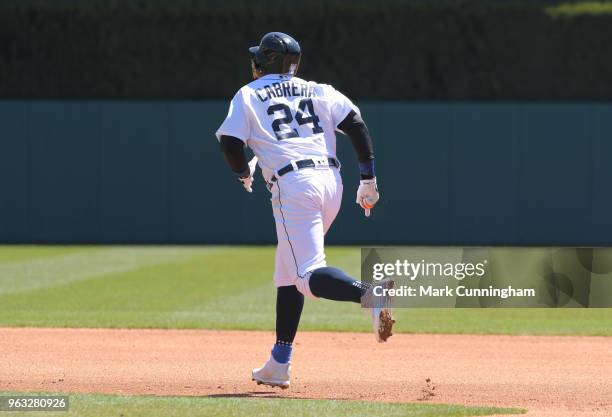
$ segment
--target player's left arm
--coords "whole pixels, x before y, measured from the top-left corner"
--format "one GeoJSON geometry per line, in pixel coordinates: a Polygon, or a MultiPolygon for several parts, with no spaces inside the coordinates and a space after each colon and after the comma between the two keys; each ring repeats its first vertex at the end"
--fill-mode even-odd
{"type": "Polygon", "coordinates": [[[246,191],[252,192],[252,184],[254,180],[254,174],[257,162],[257,157],[255,157],[249,162],[247,162],[245,151],[244,152],[245,145],[244,141],[235,137],[225,135],[221,135],[219,142],[220,144],[220,148],[224,155],[226,161],[231,170],[236,174],[246,191]]]}
{"type": "Polygon", "coordinates": [[[249,116],[242,88],[235,95],[232,100],[226,117],[216,134],[218,140],[226,161],[230,168],[238,177],[243,186],[248,192],[252,192],[253,175],[257,164],[257,156],[248,163],[244,150],[250,136],[250,129],[249,116]]]}
{"type": "Polygon", "coordinates": [[[361,178],[359,187],[357,193],[356,203],[360,205],[365,211],[366,216],[369,216],[371,209],[375,206],[379,199],[379,195],[377,187],[375,169],[375,162],[373,147],[373,143],[368,129],[360,114],[353,110],[351,110],[344,120],[338,124],[338,129],[345,133],[350,139],[353,147],[357,154],[361,178]]]}

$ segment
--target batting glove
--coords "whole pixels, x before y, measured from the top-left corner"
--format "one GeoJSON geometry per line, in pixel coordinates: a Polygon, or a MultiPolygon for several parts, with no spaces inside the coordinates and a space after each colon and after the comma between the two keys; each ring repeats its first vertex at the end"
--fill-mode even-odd
{"type": "Polygon", "coordinates": [[[254,175],[256,168],[258,159],[256,155],[248,164],[248,171],[245,175],[238,178],[247,192],[252,193],[252,185],[254,181],[254,175]]]}
{"type": "Polygon", "coordinates": [[[365,211],[365,214],[368,218],[370,215],[370,210],[375,206],[379,199],[379,191],[378,193],[376,178],[371,178],[373,179],[361,180],[357,193],[356,203],[360,205],[365,211]]]}

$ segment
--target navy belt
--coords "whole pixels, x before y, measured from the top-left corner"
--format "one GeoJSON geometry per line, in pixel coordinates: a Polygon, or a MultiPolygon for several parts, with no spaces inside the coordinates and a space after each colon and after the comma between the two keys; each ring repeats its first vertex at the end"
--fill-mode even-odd
{"type": "MultiPolygon", "coordinates": [[[[315,160],[310,159],[301,160],[294,162],[298,170],[305,168],[312,168],[316,166],[315,160]]],[[[293,164],[288,164],[277,171],[278,178],[294,170],[293,164]]],[[[336,167],[334,168],[339,168],[340,166],[338,159],[329,157],[331,158],[327,158],[329,166],[336,167]]],[[[270,181],[274,182],[277,180],[277,176],[273,175],[270,181]]]]}

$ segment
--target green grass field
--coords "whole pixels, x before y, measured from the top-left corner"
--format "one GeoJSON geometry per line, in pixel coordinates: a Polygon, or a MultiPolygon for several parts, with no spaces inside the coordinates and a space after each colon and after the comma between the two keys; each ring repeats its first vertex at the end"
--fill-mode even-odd
{"type": "MultiPolygon", "coordinates": [[[[273,329],[275,292],[272,277],[274,247],[146,247],[90,246],[59,247],[55,246],[0,246],[0,326],[150,328],[273,329]]],[[[396,309],[397,332],[434,333],[574,335],[612,335],[612,309],[396,309]]],[[[323,300],[307,300],[300,330],[369,331],[370,323],[367,315],[361,314],[357,305],[323,300]]],[[[342,268],[354,276],[359,276],[360,252],[357,247],[333,247],[328,249],[328,263],[342,268]]]]}
{"type": "MultiPolygon", "coordinates": [[[[0,246],[0,326],[147,328],[273,329],[275,297],[272,275],[274,247],[244,247],[40,246],[0,246]]],[[[133,417],[190,417],[205,416],[215,417],[264,415],[271,416],[363,417],[367,416],[440,417],[518,414],[525,410],[431,404],[398,404],[349,401],[227,397],[166,397],[71,394],[71,412],[43,413],[50,416],[133,417]]],[[[612,335],[612,309],[396,309],[397,332],[441,333],[572,335],[612,335]]],[[[370,331],[370,320],[356,304],[308,300],[301,323],[301,330],[370,331]]],[[[328,249],[328,263],[342,268],[354,276],[359,275],[360,249],[355,247],[333,247],[328,249]]],[[[3,416],[25,417],[42,415],[38,412],[2,412],[3,416]]]]}
{"type": "Polygon", "coordinates": [[[2,412],[2,417],[37,417],[43,415],[49,417],[184,417],[208,417],[215,416],[250,417],[255,416],[278,417],[355,417],[374,416],[397,417],[445,417],[484,416],[496,414],[521,414],[524,410],[509,408],[475,407],[435,404],[412,404],[372,403],[357,401],[309,400],[299,399],[249,398],[128,396],[112,395],[90,395],[79,394],[69,395],[70,407],[69,412],[2,412]]]}

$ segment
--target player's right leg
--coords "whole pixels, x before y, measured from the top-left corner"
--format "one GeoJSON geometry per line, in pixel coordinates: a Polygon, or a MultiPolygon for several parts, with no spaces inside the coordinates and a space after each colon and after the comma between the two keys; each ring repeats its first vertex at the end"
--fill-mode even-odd
{"type": "Polygon", "coordinates": [[[385,342],[392,334],[392,329],[394,322],[391,311],[391,299],[386,293],[373,290],[378,287],[385,288],[392,288],[394,282],[389,280],[371,286],[367,286],[361,282],[352,278],[339,269],[331,267],[322,267],[312,271],[308,280],[310,291],[315,297],[328,299],[338,301],[350,301],[360,303],[364,307],[369,308],[372,316],[373,329],[377,342],[385,342]]]}
{"type": "MultiPolygon", "coordinates": [[[[391,334],[392,319],[388,297],[376,300],[373,291],[368,292],[368,287],[339,269],[327,266],[324,251],[324,236],[339,210],[342,192],[342,184],[338,172],[329,171],[311,173],[312,177],[305,181],[297,181],[297,178],[283,178],[274,186],[272,199],[277,229],[278,243],[277,260],[283,262],[282,267],[288,274],[276,275],[275,280],[284,280],[288,276],[292,276],[298,290],[309,297],[374,305],[371,309],[377,341],[385,341],[391,334]]],[[[289,285],[282,282],[276,285],[289,285]]]]}
{"type": "MultiPolygon", "coordinates": [[[[311,275],[309,283],[312,292],[315,296],[334,300],[360,302],[363,307],[369,308],[372,315],[373,328],[377,341],[384,342],[392,335],[391,330],[394,323],[391,312],[390,300],[389,296],[376,296],[374,289],[352,278],[339,269],[330,267],[314,270],[311,275]]],[[[328,232],[340,209],[343,187],[340,172],[336,170],[330,170],[321,183],[324,197],[324,203],[322,209],[324,233],[328,232]]],[[[382,286],[391,286],[393,282],[384,282],[382,286]]]]}

